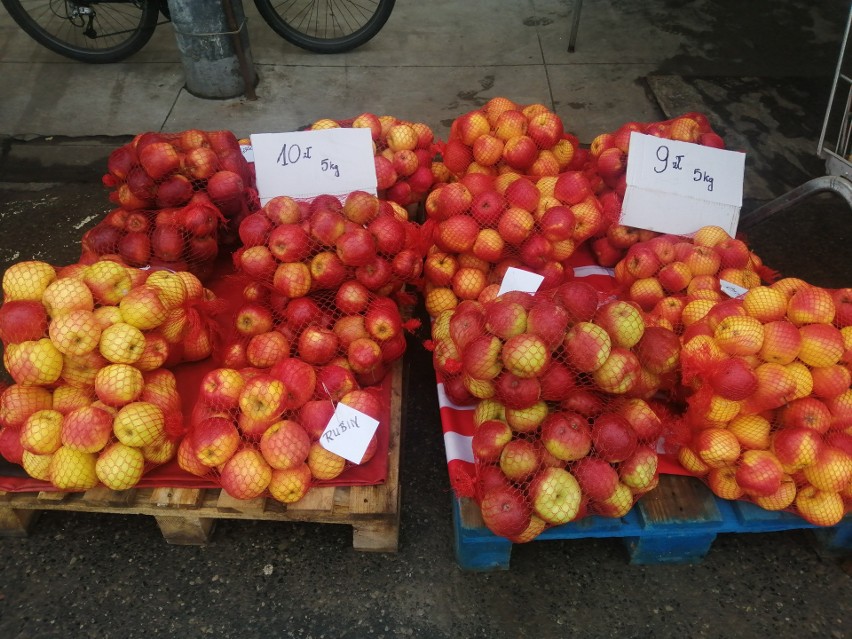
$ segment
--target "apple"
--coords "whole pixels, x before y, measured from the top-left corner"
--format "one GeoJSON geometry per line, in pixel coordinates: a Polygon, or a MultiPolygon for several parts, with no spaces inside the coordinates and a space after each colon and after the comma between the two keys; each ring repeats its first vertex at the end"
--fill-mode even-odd
{"type": "MultiPolygon", "coordinates": [[[[538,402],[541,397],[541,387],[538,378],[520,378],[508,372],[504,372],[495,380],[494,391],[506,408],[519,409],[527,408],[538,402]]],[[[492,378],[474,378],[479,380],[492,378]]]]}
{"type": "Polygon", "coordinates": [[[118,322],[106,328],[100,335],[98,347],[102,356],[110,362],[117,364],[134,364],[142,355],[146,346],[146,338],[144,333],[136,327],[124,322],[118,322]]]}
{"type": "Polygon", "coordinates": [[[40,261],[30,260],[14,263],[4,272],[2,280],[3,298],[4,302],[25,300],[34,301],[41,301],[46,288],[56,279],[56,271],[51,265],[40,261]]]}
{"type": "Polygon", "coordinates": [[[768,495],[763,496],[759,495],[751,496],[755,503],[763,509],[773,511],[786,510],[793,504],[797,491],[795,482],[787,475],[785,475],[778,489],[774,492],[768,495]]]}
{"type": "Polygon", "coordinates": [[[113,421],[113,431],[118,440],[128,446],[141,447],[153,444],[165,436],[166,432],[165,416],[162,410],[157,406],[151,403],[142,401],[135,401],[127,404],[120,408],[113,421]]]}
{"type": "Polygon", "coordinates": [[[491,488],[482,496],[480,506],[484,523],[494,534],[505,537],[511,537],[521,534],[529,525],[531,518],[531,507],[524,497],[523,493],[509,485],[499,485],[491,488]]]}
{"type": "Polygon", "coordinates": [[[144,472],[145,466],[145,460],[142,452],[137,448],[126,445],[120,442],[113,442],[99,453],[95,466],[95,471],[98,480],[111,490],[121,491],[130,489],[137,485],[144,472]]]}
{"type": "Polygon", "coordinates": [[[613,345],[628,348],[635,346],[644,335],[645,325],[639,306],[628,301],[618,300],[612,300],[599,307],[595,315],[595,323],[606,331],[612,340],[613,345]]]}
{"type": "Polygon", "coordinates": [[[512,440],[512,431],[508,424],[499,420],[488,420],[477,426],[471,442],[474,458],[478,462],[497,462],[503,449],[512,440]]]}
{"type": "Polygon", "coordinates": [[[815,463],[804,467],[802,472],[806,480],[817,489],[828,492],[838,492],[847,487],[852,479],[852,457],[848,453],[841,449],[826,445],[817,452],[815,463]]]}
{"type": "Polygon", "coordinates": [[[826,289],[815,286],[806,286],[794,291],[788,299],[786,317],[792,322],[798,326],[815,323],[829,324],[833,322],[836,311],[832,294],[826,289]]]}
{"type": "Polygon", "coordinates": [[[64,416],[58,411],[51,409],[44,409],[32,413],[25,421],[20,431],[20,443],[24,450],[37,455],[46,455],[55,453],[63,443],[61,435],[64,416]]]}
{"type": "Polygon", "coordinates": [[[504,446],[500,454],[499,465],[506,477],[513,481],[522,481],[530,477],[537,469],[539,465],[539,455],[533,443],[523,439],[513,439],[504,446]]]}
{"type": "Polygon", "coordinates": [[[769,420],[760,415],[738,415],[728,423],[728,430],[734,434],[743,449],[765,450],[770,448],[770,433],[772,426],[769,420]]]}
{"type": "Polygon", "coordinates": [[[235,423],[230,418],[218,415],[209,417],[195,424],[188,439],[191,443],[196,459],[205,466],[211,468],[220,466],[233,456],[240,444],[240,436],[235,423]]]}
{"type": "Polygon", "coordinates": [[[567,365],[557,361],[553,360],[543,372],[539,380],[540,386],[541,398],[548,401],[560,401],[566,398],[569,394],[575,388],[577,381],[575,374],[567,365]]]}
{"type": "Polygon", "coordinates": [[[337,353],[339,345],[339,339],[332,329],[327,328],[317,325],[309,325],[304,328],[299,335],[296,347],[299,357],[309,364],[320,365],[328,363],[337,353]]]}
{"type": "Polygon", "coordinates": [[[497,224],[497,230],[500,236],[508,243],[515,246],[520,246],[533,230],[535,220],[532,213],[522,208],[516,207],[509,207],[502,212],[497,224]]]}
{"type": "Polygon", "coordinates": [[[278,265],[274,273],[272,282],[274,290],[291,299],[305,296],[310,291],[312,282],[311,272],[308,266],[301,262],[286,262],[278,265]]]}
{"type": "Polygon", "coordinates": [[[718,468],[732,464],[740,457],[741,447],[736,435],[727,429],[712,427],[701,430],[697,433],[693,445],[694,451],[706,465],[712,468],[718,468]]]}
{"type": "Polygon", "coordinates": [[[268,332],[272,330],[274,320],[271,310],[265,305],[257,303],[245,303],[237,311],[234,320],[234,327],[239,335],[246,337],[250,337],[268,332]]]}
{"type": "Polygon", "coordinates": [[[817,367],[831,366],[837,364],[846,349],[841,331],[830,324],[817,324],[804,325],[799,327],[799,332],[801,339],[801,344],[797,358],[808,366],[817,367]]]}
{"type": "Polygon", "coordinates": [[[567,470],[560,468],[549,467],[541,470],[531,482],[529,488],[530,498],[535,514],[546,522],[555,525],[567,523],[575,519],[578,515],[582,499],[582,491],[576,478],[567,470]]]}
{"type": "Polygon", "coordinates": [[[379,256],[375,256],[371,261],[364,265],[356,267],[355,272],[356,279],[366,286],[370,291],[379,292],[388,285],[392,274],[390,263],[385,259],[379,256]]]}
{"type": "Polygon", "coordinates": [[[763,326],[763,341],[758,354],[764,361],[785,365],[794,361],[799,354],[802,343],[802,335],[793,323],[785,320],[768,321],[763,326]]]}
{"type": "Polygon", "coordinates": [[[259,447],[262,454],[267,463],[274,469],[290,469],[302,464],[307,460],[311,442],[307,432],[300,424],[292,420],[281,420],[271,425],[261,437],[259,447]]]}
{"type": "Polygon", "coordinates": [[[113,433],[113,416],[107,411],[92,405],[88,405],[75,409],[64,416],[61,425],[61,436],[62,444],[73,449],[91,453],[99,452],[106,447],[113,433]]]}
{"type": "Polygon", "coordinates": [[[307,464],[303,463],[293,468],[285,470],[277,470],[273,469],[268,488],[270,495],[279,502],[289,504],[297,502],[305,496],[310,489],[312,478],[311,471],[307,464]]]}
{"type": "Polygon", "coordinates": [[[564,337],[563,344],[568,363],[571,367],[580,372],[589,373],[593,372],[602,366],[608,359],[612,348],[612,342],[608,333],[601,327],[594,323],[582,321],[575,324],[568,330],[564,337]]]}
{"type": "Polygon", "coordinates": [[[560,411],[549,414],[542,423],[540,438],[542,443],[547,451],[558,459],[566,461],[575,461],[587,456],[591,449],[592,444],[591,433],[587,419],[578,413],[567,411],[560,411]]]}
{"type": "Polygon", "coordinates": [[[281,415],[284,410],[286,388],[283,382],[267,374],[260,374],[246,381],[238,400],[239,407],[243,414],[260,421],[273,419],[281,415]]]}
{"type": "Polygon", "coordinates": [[[596,417],[593,421],[591,429],[591,442],[598,457],[609,462],[623,462],[635,453],[638,443],[638,439],[629,422],[624,416],[613,412],[604,412],[596,417]]]}
{"type": "Polygon", "coordinates": [[[632,455],[619,464],[618,474],[622,482],[635,491],[646,491],[650,489],[657,475],[658,457],[654,449],[646,445],[639,445],[632,455]]]}
{"type": "Polygon", "coordinates": [[[709,487],[715,495],[723,499],[730,500],[737,500],[743,497],[744,490],[737,481],[737,466],[725,464],[720,466],[710,468],[706,480],[709,487]]]}
{"type": "Polygon", "coordinates": [[[840,394],[852,386],[852,369],[838,364],[825,367],[815,367],[810,369],[813,382],[812,395],[825,399],[834,397],[840,394]]]}
{"type": "Polygon", "coordinates": [[[22,342],[18,344],[10,344],[6,346],[3,356],[3,362],[6,369],[16,383],[24,385],[45,385],[52,384],[59,379],[63,368],[63,355],[48,338],[44,337],[38,340],[22,342]]]}
{"type": "Polygon", "coordinates": [[[367,375],[373,372],[382,370],[382,353],[380,345],[370,338],[357,338],[351,343],[347,349],[346,354],[347,359],[353,371],[357,375],[367,375]]]}
{"type": "Polygon", "coordinates": [[[609,393],[622,394],[629,392],[636,384],[639,379],[642,368],[637,357],[631,350],[617,346],[613,346],[606,360],[592,372],[592,377],[598,388],[609,393]]]}
{"type": "Polygon", "coordinates": [[[98,478],[95,471],[96,459],[95,454],[74,450],[62,445],[50,458],[48,473],[50,482],[57,488],[64,491],[83,491],[92,488],[98,484],[98,478]]]}
{"type": "Polygon", "coordinates": [[[239,371],[231,368],[218,368],[206,373],[200,384],[200,395],[203,402],[215,410],[220,411],[228,411],[237,408],[240,394],[245,384],[245,380],[239,371]]]}
{"type": "Polygon", "coordinates": [[[614,408],[617,413],[626,419],[636,436],[639,442],[654,444],[663,432],[663,424],[661,419],[648,402],[641,398],[634,397],[625,399],[616,404],[614,408]]]}
{"type": "Polygon", "coordinates": [[[307,463],[314,478],[318,480],[331,480],[336,478],[345,470],[346,464],[346,460],[342,457],[322,447],[319,442],[314,442],[311,446],[309,451],[307,463]]]}
{"type": "Polygon", "coordinates": [[[245,352],[249,365],[258,368],[268,368],[272,366],[283,358],[288,356],[290,352],[290,341],[280,331],[272,330],[260,334],[254,335],[249,339],[245,352]]]}
{"type": "Polygon", "coordinates": [[[538,336],[528,333],[523,333],[507,339],[503,346],[500,354],[504,367],[510,372],[519,377],[526,378],[538,376],[545,370],[550,361],[550,350],[545,342],[538,336]]]}
{"type": "Polygon", "coordinates": [[[513,408],[509,406],[504,406],[505,414],[505,419],[512,429],[516,432],[533,432],[537,430],[543,422],[549,413],[549,408],[546,402],[540,400],[524,408],[513,408]]]}
{"type": "Polygon", "coordinates": [[[812,524],[820,526],[833,526],[841,521],[845,513],[845,509],[842,498],[838,493],[823,491],[812,485],[806,485],[799,488],[795,498],[794,505],[799,515],[812,524]]]}
{"type": "Polygon", "coordinates": [[[0,308],[0,339],[6,344],[37,340],[45,336],[48,330],[48,322],[47,313],[43,304],[37,301],[27,300],[12,300],[4,303],[0,308]]]}
{"type": "Polygon", "coordinates": [[[260,452],[250,446],[246,446],[236,451],[224,464],[220,471],[219,482],[223,489],[230,495],[238,499],[252,499],[258,497],[267,489],[272,477],[272,470],[266,462],[260,452]]]}

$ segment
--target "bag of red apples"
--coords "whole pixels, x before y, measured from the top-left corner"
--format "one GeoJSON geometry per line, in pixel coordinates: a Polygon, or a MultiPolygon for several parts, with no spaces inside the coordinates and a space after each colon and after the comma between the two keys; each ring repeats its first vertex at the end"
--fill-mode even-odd
{"type": "Polygon", "coordinates": [[[107,214],[104,220],[84,234],[81,261],[90,262],[106,255],[117,255],[128,265],[137,267],[150,266],[168,268],[175,271],[189,270],[205,280],[210,274],[220,246],[233,241],[233,233],[242,218],[258,207],[253,171],[242,155],[237,138],[230,131],[202,131],[193,129],[177,133],[144,133],[112,152],[108,160],[108,172],[103,178],[104,185],[114,188],[109,198],[120,207],[107,214]]]}
{"type": "Polygon", "coordinates": [[[518,542],[530,541],[548,527],[575,521],[592,514],[610,517],[623,517],[639,497],[657,485],[657,442],[662,432],[662,407],[652,399],[659,389],[671,383],[679,363],[679,339],[669,328],[647,326],[643,313],[633,302],[605,298],[586,282],[575,280],[535,294],[509,292],[488,301],[467,300],[437,315],[432,326],[433,363],[449,400],[458,405],[475,404],[472,446],[476,471],[468,486],[453,486],[461,496],[473,497],[479,502],[485,524],[496,534],[518,542]]]}
{"type": "Polygon", "coordinates": [[[424,228],[432,240],[424,265],[425,297],[426,308],[431,316],[452,308],[462,301],[494,297],[507,270],[512,267],[536,273],[544,277],[541,288],[552,288],[573,277],[572,259],[579,247],[600,230],[604,220],[600,205],[592,193],[588,179],[578,170],[534,180],[509,171],[496,177],[473,172],[452,183],[437,186],[427,198],[425,206],[428,218],[424,228]]]}
{"type": "Polygon", "coordinates": [[[582,169],[587,152],[580,148],[576,137],[566,132],[562,119],[543,104],[520,105],[505,97],[494,97],[482,107],[459,116],[452,123],[448,140],[441,150],[443,164],[458,179],[469,174],[482,174],[495,176],[510,172],[537,178],[582,169]]]}
{"type": "Polygon", "coordinates": [[[441,163],[436,161],[436,146],[432,129],[426,124],[404,120],[388,115],[379,116],[367,112],[350,119],[336,120],[325,118],[316,121],[309,126],[308,130],[319,130],[339,128],[366,128],[370,130],[374,147],[374,158],[379,196],[405,207],[421,203],[435,183],[448,181],[449,173],[441,163]]]}
{"type": "Polygon", "coordinates": [[[212,324],[208,316],[219,304],[207,298],[201,282],[189,272],[152,271],[130,268],[109,260],[60,268],[38,261],[25,261],[12,265],[3,275],[4,304],[0,308],[0,338],[4,347],[4,366],[15,382],[0,396],[0,420],[4,458],[21,465],[30,477],[47,481],[60,490],[85,490],[101,483],[117,491],[134,486],[145,471],[172,458],[184,428],[175,376],[165,367],[210,356],[212,348],[212,324]]]}
{"type": "Polygon", "coordinates": [[[344,196],[320,195],[307,201],[283,196],[272,198],[258,211],[246,217],[239,225],[239,237],[243,246],[232,255],[237,272],[266,285],[283,301],[299,298],[313,292],[335,290],[344,282],[356,280],[377,296],[400,296],[404,301],[409,299],[404,290],[406,285],[418,283],[421,273],[425,245],[420,226],[408,220],[408,212],[401,206],[363,191],[354,191],[344,196]]]}
{"type": "Polygon", "coordinates": [[[606,222],[601,232],[591,240],[591,247],[599,265],[611,267],[624,257],[625,251],[634,243],[651,239],[656,233],[619,225],[622,204],[627,185],[626,180],[630,135],[635,132],[662,138],[717,148],[725,148],[724,141],[712,128],[706,116],[692,112],[664,121],[648,123],[630,122],[624,124],[613,132],[603,133],[594,138],[585,158],[586,162],[582,169],[592,184],[593,191],[599,200],[605,214],[606,222]]]}
{"type": "Polygon", "coordinates": [[[756,286],[734,299],[715,301],[685,329],[681,356],[683,383],[690,393],[673,442],[680,445],[677,456],[684,468],[704,480],[714,493],[725,499],[746,499],[768,510],[788,510],[819,526],[833,526],[852,510],[852,289],[828,290],[794,278],[784,278],[767,285],[756,286]]]}
{"type": "Polygon", "coordinates": [[[315,366],[294,357],[284,357],[268,369],[248,368],[244,369],[218,368],[206,374],[202,382],[188,433],[181,443],[177,455],[180,467],[193,474],[214,479],[230,495],[239,499],[250,499],[266,494],[285,504],[293,503],[303,498],[312,485],[336,482],[351,467],[368,464],[378,449],[381,430],[389,427],[381,403],[380,394],[374,389],[360,389],[353,374],[346,367],[331,363],[323,366],[315,366]],[[321,436],[334,413],[336,403],[343,403],[379,421],[379,429],[373,437],[359,464],[355,465],[320,445],[321,436]]]}

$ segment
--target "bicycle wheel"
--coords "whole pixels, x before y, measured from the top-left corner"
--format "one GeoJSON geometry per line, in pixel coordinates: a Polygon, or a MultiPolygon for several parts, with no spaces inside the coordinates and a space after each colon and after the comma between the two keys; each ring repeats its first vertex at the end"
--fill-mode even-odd
{"type": "Polygon", "coordinates": [[[395,0],[254,0],[260,14],[270,27],[286,40],[299,47],[317,53],[342,53],[353,49],[367,42],[377,34],[387,21],[394,7],[395,0]]]}
{"type": "Polygon", "coordinates": [[[159,8],[157,2],[148,0],[112,2],[57,0],[0,0],[16,23],[38,43],[63,56],[86,63],[112,63],[126,58],[140,50],[151,39],[157,24],[159,8]]]}

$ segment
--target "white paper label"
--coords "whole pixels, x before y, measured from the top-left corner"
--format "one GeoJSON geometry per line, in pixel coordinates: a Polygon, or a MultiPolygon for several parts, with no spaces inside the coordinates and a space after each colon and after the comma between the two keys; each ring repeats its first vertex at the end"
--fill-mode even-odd
{"type": "Polygon", "coordinates": [[[379,425],[379,421],[343,403],[338,403],[333,414],[319,440],[322,447],[356,464],[360,463],[363,458],[369,444],[379,425]]]}
{"type": "Polygon", "coordinates": [[[740,286],[728,281],[720,279],[720,287],[721,291],[727,295],[732,298],[737,298],[743,296],[749,290],[740,286]]]}
{"type": "Polygon", "coordinates": [[[736,232],[742,200],[745,154],[657,137],[631,132],[627,171],[627,185],[620,224],[666,233],[690,235],[703,226],[714,225],[722,227],[733,237],[736,232]]]}
{"type": "Polygon", "coordinates": [[[527,271],[513,267],[509,267],[504,275],[497,297],[503,294],[512,291],[517,291],[529,293],[533,293],[537,292],[544,278],[543,276],[527,271]]]}
{"type": "Polygon", "coordinates": [[[241,152],[245,160],[250,163],[254,163],[254,158],[253,147],[249,144],[241,144],[240,147],[241,152]]]}
{"type": "Polygon", "coordinates": [[[274,197],[283,195],[299,198],[311,198],[322,194],[343,195],[359,189],[376,195],[377,187],[371,132],[366,128],[341,129],[260,134],[251,134],[258,192],[262,204],[274,197]]]}

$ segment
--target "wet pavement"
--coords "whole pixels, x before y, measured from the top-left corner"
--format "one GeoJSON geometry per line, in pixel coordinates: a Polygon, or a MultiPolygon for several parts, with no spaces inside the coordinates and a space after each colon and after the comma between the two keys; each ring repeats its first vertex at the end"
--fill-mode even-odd
{"type": "MultiPolygon", "coordinates": [[[[565,52],[572,3],[559,1],[400,2],[384,31],[365,48],[340,57],[313,56],[282,43],[247,9],[261,100],[202,101],[183,91],[181,69],[167,25],[138,56],[122,64],[94,68],[63,60],[27,41],[0,11],[0,270],[23,258],[68,263],[79,257],[79,237],[110,208],[99,181],[108,153],[138,131],[229,127],[238,134],[295,128],[320,116],[346,117],[368,109],[426,122],[443,138],[453,118],[497,95],[551,104],[583,142],[628,120],[655,120],[694,110],[704,112],[732,147],[748,151],[744,213],[825,171],[816,149],[848,5],[843,2],[645,2],[585,0],[576,54],[565,52]]],[[[401,469],[402,519],[398,554],[355,553],[351,527],[300,523],[220,521],[208,547],[166,545],[152,517],[44,512],[27,539],[0,539],[0,637],[12,639],[66,637],[422,637],[426,638],[615,637],[852,637],[852,579],[833,557],[822,557],[808,532],[720,535],[700,565],[631,566],[620,540],[545,541],[514,547],[510,571],[478,575],[459,571],[454,559],[451,500],[430,359],[416,339],[409,341],[401,469]]],[[[826,286],[849,286],[852,281],[852,216],[844,201],[828,195],[815,197],[750,230],[749,244],[774,269],[826,286]]]]}

